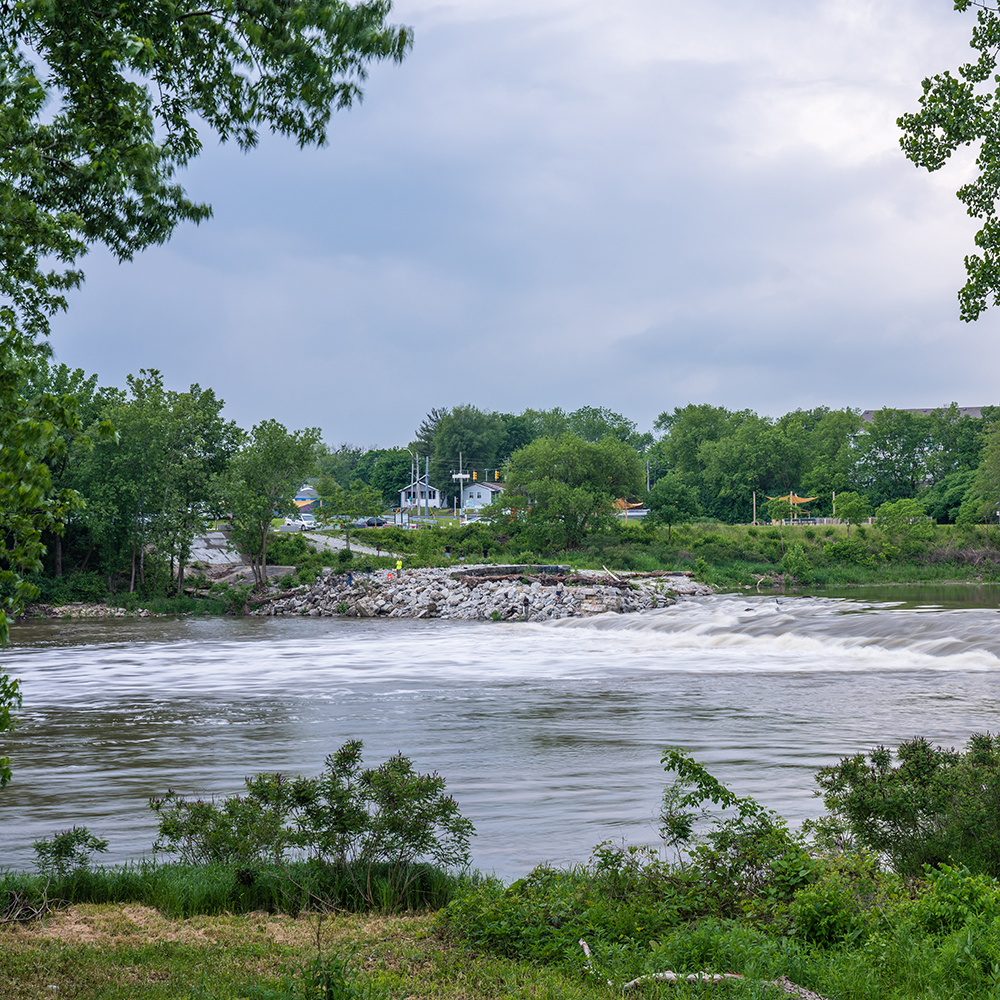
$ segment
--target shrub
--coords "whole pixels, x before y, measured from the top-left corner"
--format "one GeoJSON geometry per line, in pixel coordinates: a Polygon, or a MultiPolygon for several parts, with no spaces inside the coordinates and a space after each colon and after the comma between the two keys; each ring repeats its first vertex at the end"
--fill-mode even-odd
{"type": "Polygon", "coordinates": [[[32,846],[36,856],[36,866],[40,874],[47,879],[64,879],[72,873],[89,869],[93,854],[107,852],[108,841],[92,835],[86,827],[75,827],[55,835],[51,839],[43,838],[35,841],[32,846]]]}
{"type": "Polygon", "coordinates": [[[453,798],[444,794],[445,780],[435,774],[417,774],[408,758],[399,753],[375,769],[362,769],[362,741],[349,741],[326,759],[324,774],[314,779],[262,773],[246,780],[246,794],[231,796],[219,803],[187,800],[172,792],[149,803],[159,818],[158,837],[153,850],[177,854],[188,863],[221,863],[240,869],[252,882],[256,868],[268,864],[283,864],[304,855],[314,867],[345,874],[372,907],[392,909],[399,905],[419,871],[419,862],[426,860],[443,867],[465,867],[469,861],[469,838],[475,833],[472,824],[462,816],[453,798]],[[377,883],[371,876],[379,870],[377,883]]]}
{"type": "Polygon", "coordinates": [[[797,889],[815,879],[815,864],[798,840],[791,835],[783,818],[762,806],[753,797],[739,797],[710,774],[707,769],[679,748],[670,748],[661,756],[664,769],[678,776],[665,788],[660,816],[662,837],[668,846],[689,851],[690,874],[705,896],[705,905],[714,912],[725,914],[739,912],[744,902],[755,899],[774,900],[789,899],[797,889]],[[712,816],[706,803],[732,811],[728,817],[716,816],[710,829],[699,837],[696,832],[696,825],[712,816]]]}
{"type": "Polygon", "coordinates": [[[823,791],[824,802],[834,819],[843,822],[856,842],[886,856],[897,872],[917,876],[925,866],[955,863],[967,866],[971,872],[1000,876],[1000,738],[987,733],[972,735],[963,753],[934,746],[921,737],[900,744],[895,754],[881,745],[869,753],[844,758],[836,765],[821,769],[815,778],[823,791]]]}
{"type": "Polygon", "coordinates": [[[808,556],[802,543],[796,541],[789,548],[782,562],[783,571],[790,574],[803,584],[808,584],[812,578],[812,570],[808,556]]]}

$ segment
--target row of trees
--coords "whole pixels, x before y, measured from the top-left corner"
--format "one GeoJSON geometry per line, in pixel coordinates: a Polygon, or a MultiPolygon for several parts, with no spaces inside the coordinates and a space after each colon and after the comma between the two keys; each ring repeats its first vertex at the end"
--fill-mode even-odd
{"type": "MultiPolygon", "coordinates": [[[[365,484],[379,491],[386,505],[396,503],[399,490],[410,478],[414,458],[430,457],[431,481],[450,500],[459,490],[450,477],[461,461],[465,469],[501,470],[509,488],[521,490],[527,462],[538,464],[531,496],[537,505],[543,495],[553,498],[550,506],[584,510],[560,491],[581,489],[581,476],[600,494],[615,482],[618,497],[648,502],[667,524],[701,516],[732,523],[751,520],[754,492],[758,497],[758,516],[764,516],[767,497],[795,492],[817,498],[811,512],[823,516],[834,515],[834,495],[855,494],[871,508],[903,499],[919,499],[933,518],[953,523],[965,508],[965,517],[980,518],[1000,493],[979,474],[1000,408],[984,407],[982,420],[961,414],[955,405],[927,414],[885,408],[866,423],[856,409],[800,409],[776,418],[705,404],[692,404],[659,414],[652,433],[640,433],[632,420],[604,408],[587,407],[568,413],[561,410],[526,410],[519,415],[484,411],[469,405],[431,410],[407,447],[366,450],[345,445],[322,454],[319,467],[336,482],[365,484]],[[582,446],[614,441],[634,455],[635,476],[587,480],[582,446]],[[553,449],[564,456],[553,464],[553,449]]],[[[594,523],[594,506],[588,512],[565,515],[574,524],[594,523]]],[[[566,528],[575,537],[579,528],[566,528]]]]}
{"type": "Polygon", "coordinates": [[[195,383],[184,392],[167,389],[158,370],[143,370],[127,379],[127,389],[97,387],[97,377],[42,361],[24,371],[22,391],[25,398],[61,397],[75,402],[81,433],[65,434],[58,453],[47,460],[51,486],[56,495],[75,498],[63,525],[55,522],[44,527],[45,564],[51,577],[61,577],[65,571],[99,570],[112,588],[119,584],[129,591],[181,590],[194,536],[203,530],[207,519],[230,517],[236,540],[249,555],[258,583],[264,581],[268,533],[274,515],[292,512],[292,496],[314,469],[320,434],[318,428],[291,432],[274,420],[263,421],[247,432],[222,416],[223,400],[195,383]]]}
{"type": "Polygon", "coordinates": [[[489,412],[466,404],[448,408],[434,408],[424,418],[408,446],[384,449],[363,449],[347,444],[325,451],[319,462],[320,472],[343,484],[359,481],[380,490],[387,505],[398,503],[398,493],[410,480],[414,459],[419,458],[421,476],[425,468],[425,459],[430,459],[430,479],[449,502],[459,492],[451,477],[460,467],[493,473],[502,469],[514,453],[541,438],[559,439],[567,435],[593,445],[608,437],[628,445],[637,451],[644,451],[653,441],[653,434],[639,432],[634,421],[605,408],[585,406],[568,413],[559,408],[548,410],[525,409],[521,414],[489,412]]]}
{"type": "Polygon", "coordinates": [[[766,498],[794,491],[818,496],[813,513],[831,514],[836,491],[839,515],[856,524],[882,504],[908,499],[940,521],[993,518],[1000,495],[1000,408],[985,408],[983,420],[961,415],[954,407],[927,415],[884,409],[867,423],[853,410],[798,410],[775,419],[708,405],[690,405],[659,415],[654,434],[640,434],[631,420],[604,408],[528,410],[519,415],[490,413],[468,405],[431,411],[408,447],[386,449],[328,448],[316,428],[291,432],[275,421],[264,421],[247,432],[222,416],[223,402],[213,391],[194,384],[184,392],[167,389],[159,372],[143,369],[122,388],[99,388],[96,377],[42,360],[22,370],[20,392],[25,399],[61,399],[77,416],[52,443],[46,462],[51,497],[63,498],[39,538],[49,576],[83,570],[98,571],[111,588],[145,592],[182,589],[193,537],[210,518],[230,517],[236,542],[249,554],[258,584],[263,583],[271,518],[293,511],[292,496],[310,476],[329,510],[345,515],[371,514],[398,502],[398,491],[410,481],[412,456],[431,448],[433,485],[451,486],[451,451],[460,452],[465,466],[500,469],[506,486],[505,502],[486,512],[499,537],[526,533],[525,547],[540,551],[576,545],[616,514],[619,500],[640,502],[650,507],[652,520],[669,526],[702,517],[734,522],[750,520],[753,491],[758,492],[758,517],[774,516],[766,498]]]}

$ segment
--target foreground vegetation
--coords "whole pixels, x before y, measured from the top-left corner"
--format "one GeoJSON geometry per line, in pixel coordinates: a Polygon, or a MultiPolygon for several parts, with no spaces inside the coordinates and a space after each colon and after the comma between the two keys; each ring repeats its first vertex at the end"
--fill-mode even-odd
{"type": "MultiPolygon", "coordinates": [[[[604,843],[586,863],[566,870],[541,866],[508,886],[494,878],[446,872],[415,859],[426,875],[425,889],[408,896],[363,893],[356,869],[333,895],[316,881],[317,872],[344,874],[343,863],[316,854],[316,846],[354,820],[359,863],[371,824],[399,830],[392,806],[359,820],[349,781],[340,800],[320,778],[288,781],[276,814],[268,812],[277,775],[248,779],[248,795],[206,806],[200,815],[185,807],[160,826],[161,839],[215,860],[91,869],[90,856],[103,845],[81,828],[36,844],[38,873],[5,873],[0,882],[0,995],[33,998],[50,989],[81,999],[144,996],[174,1000],[301,1000],[390,996],[501,997],[702,996],[704,984],[649,978],[668,970],[684,977],[706,971],[739,975],[715,986],[715,996],[767,997],[782,977],[820,997],[889,1000],[1000,997],[1000,739],[979,733],[959,752],[918,740],[842,760],[817,775],[829,813],[798,835],[751,797],[738,797],[681,749],[667,750],[662,761],[670,775],[661,807],[661,836],[671,861],[651,849],[604,843]],[[283,857],[284,844],[314,845],[297,863],[283,857]],[[315,809],[317,794],[327,802],[325,827],[315,809]]],[[[414,775],[382,766],[389,786],[405,790],[414,775]]]]}

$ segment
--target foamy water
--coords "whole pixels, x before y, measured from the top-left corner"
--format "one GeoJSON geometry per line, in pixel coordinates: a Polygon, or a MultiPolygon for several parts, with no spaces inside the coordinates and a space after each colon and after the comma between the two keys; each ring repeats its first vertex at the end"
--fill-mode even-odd
{"type": "Polygon", "coordinates": [[[203,796],[237,791],[244,776],[262,770],[317,774],[326,755],[348,738],[362,738],[372,764],[401,749],[423,770],[439,770],[478,830],[473,852],[478,866],[513,878],[539,862],[583,861],[595,843],[607,838],[656,843],[655,818],[664,781],[658,758],[666,745],[684,745],[741,793],[754,795],[795,822],[818,811],[812,776],[816,768],[853,752],[920,734],[947,745],[963,743],[973,731],[1000,730],[1000,617],[995,608],[920,606],[824,599],[732,596],[688,600],[662,612],[537,624],[253,619],[169,620],[19,625],[5,667],[22,681],[25,704],[10,750],[16,781],[0,794],[0,863],[28,866],[31,840],[79,822],[111,840],[113,860],[148,853],[156,828],[145,801],[169,788],[203,796]]]}

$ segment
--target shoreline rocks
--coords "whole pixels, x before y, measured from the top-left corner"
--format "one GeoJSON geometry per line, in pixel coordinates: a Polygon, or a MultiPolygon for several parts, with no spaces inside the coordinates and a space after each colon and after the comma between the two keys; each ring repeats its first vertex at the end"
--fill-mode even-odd
{"type": "Polygon", "coordinates": [[[164,617],[164,615],[144,609],[128,610],[124,608],[101,604],[76,602],[71,604],[61,605],[37,604],[26,605],[17,621],[45,619],[62,619],[66,618],[81,619],[133,618],[164,617]]]}
{"type": "Polygon", "coordinates": [[[687,574],[610,572],[552,573],[563,567],[467,567],[459,569],[437,568],[406,570],[401,576],[385,571],[355,575],[350,586],[346,575],[325,571],[312,585],[269,596],[248,609],[247,614],[259,616],[288,616],[530,621],[537,622],[569,617],[587,617],[605,613],[627,614],[674,605],[677,595],[706,595],[714,593],[711,587],[694,581],[687,574]]]}

